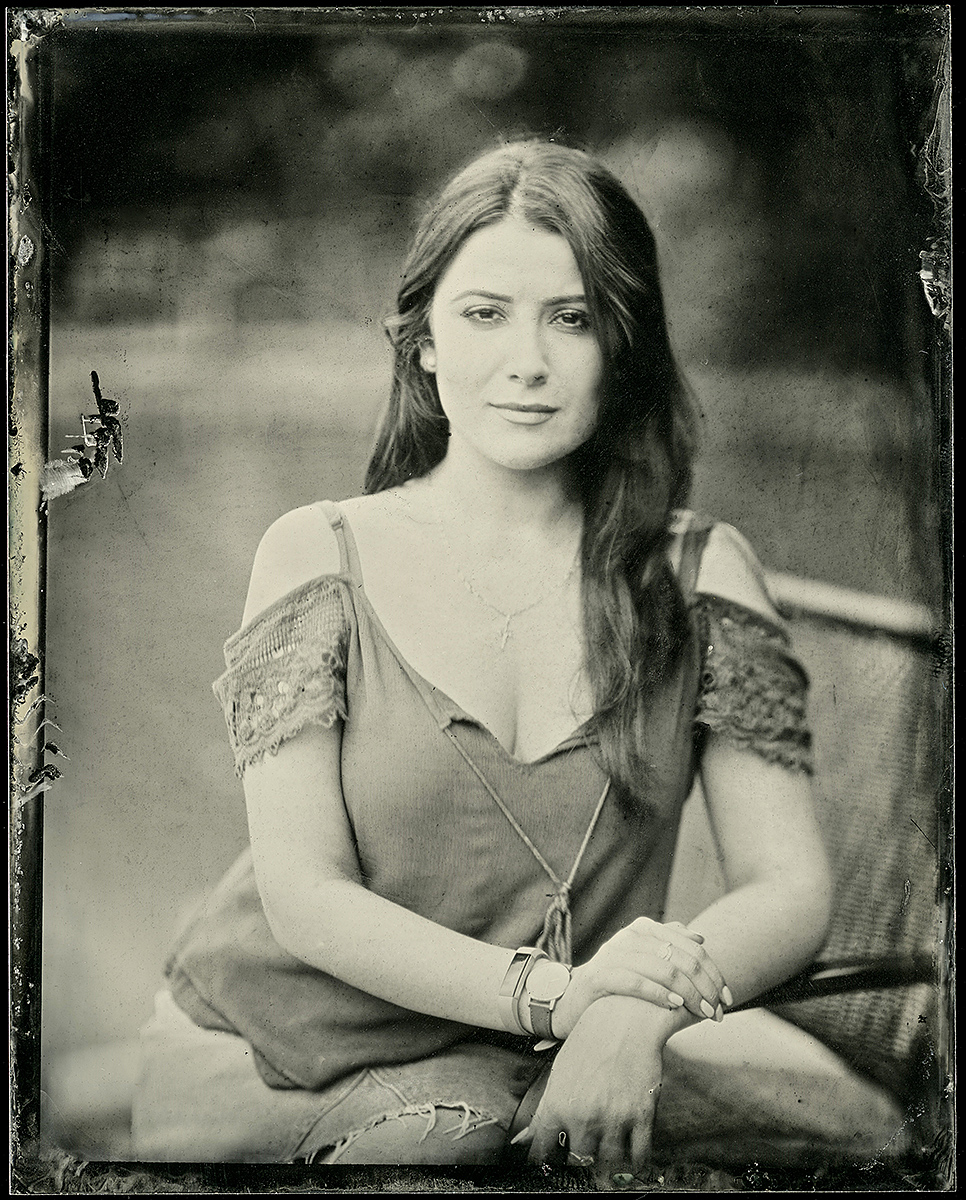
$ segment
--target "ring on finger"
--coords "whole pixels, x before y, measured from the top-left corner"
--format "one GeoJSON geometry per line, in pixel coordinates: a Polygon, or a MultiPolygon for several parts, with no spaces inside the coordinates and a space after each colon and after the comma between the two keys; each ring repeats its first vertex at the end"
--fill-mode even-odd
{"type": "Polygon", "coordinates": [[[558,1143],[561,1148],[565,1148],[567,1143],[567,1135],[566,1131],[561,1130],[558,1135],[558,1143]]]}
{"type": "Polygon", "coordinates": [[[673,948],[670,942],[665,942],[660,954],[661,958],[666,961],[671,961],[673,948]]]}

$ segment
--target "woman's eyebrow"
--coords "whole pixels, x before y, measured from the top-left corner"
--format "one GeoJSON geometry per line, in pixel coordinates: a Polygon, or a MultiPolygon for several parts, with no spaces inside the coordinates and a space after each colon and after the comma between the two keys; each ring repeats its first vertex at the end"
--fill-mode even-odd
{"type": "Polygon", "coordinates": [[[507,303],[512,303],[512,297],[499,294],[480,289],[469,289],[460,293],[452,298],[452,303],[469,297],[474,296],[495,300],[507,303]]]}
{"type": "MultiPolygon", "coordinates": [[[[495,293],[480,289],[469,289],[453,297],[451,302],[457,302],[472,296],[480,297],[507,303],[513,303],[512,297],[495,293]]],[[[553,297],[541,302],[546,306],[568,303],[586,303],[586,296],[582,293],[570,295],[553,297]]]]}

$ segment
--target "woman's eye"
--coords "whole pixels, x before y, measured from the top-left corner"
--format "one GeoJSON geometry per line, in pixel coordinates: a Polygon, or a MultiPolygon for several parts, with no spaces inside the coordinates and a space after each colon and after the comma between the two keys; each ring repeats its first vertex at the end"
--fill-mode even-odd
{"type": "Polygon", "coordinates": [[[464,312],[463,316],[471,320],[484,324],[490,324],[494,323],[501,318],[503,314],[500,310],[490,307],[475,307],[464,312]]]}
{"type": "Polygon", "coordinates": [[[591,321],[588,313],[582,310],[562,310],[554,315],[553,321],[566,328],[581,331],[588,331],[591,327],[591,321]]]}

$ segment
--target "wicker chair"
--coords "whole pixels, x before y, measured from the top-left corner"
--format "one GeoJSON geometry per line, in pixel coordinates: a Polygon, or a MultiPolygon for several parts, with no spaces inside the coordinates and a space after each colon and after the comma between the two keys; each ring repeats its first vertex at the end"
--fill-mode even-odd
{"type": "MultiPolygon", "coordinates": [[[[663,1091],[655,1125],[655,1151],[669,1162],[811,1166],[841,1159],[869,1162],[923,1151],[939,1132],[947,1048],[943,983],[939,808],[943,755],[942,671],[938,670],[933,625],[927,609],[771,572],[768,590],[789,622],[795,649],[811,678],[810,717],[816,748],[815,796],[837,883],[833,924],[820,960],[790,982],[731,1011],[732,1036],[715,1042],[715,1032],[696,1026],[669,1043],[663,1091]]],[[[666,919],[690,920],[725,889],[698,789],[685,807],[666,919]]],[[[539,1084],[522,1103],[513,1129],[526,1124],[539,1098],[539,1084]]]]}
{"type": "Polygon", "coordinates": [[[790,619],[793,641],[812,679],[811,719],[817,756],[815,792],[836,878],[835,918],[821,959],[811,970],[758,1001],[819,1036],[858,1069],[907,1099],[918,1094],[931,1043],[935,1055],[941,1035],[939,994],[945,971],[938,952],[943,933],[939,876],[940,804],[943,758],[941,697],[943,690],[929,614],[917,606],[890,602],[777,574],[768,581],[776,601],[790,619]]]}

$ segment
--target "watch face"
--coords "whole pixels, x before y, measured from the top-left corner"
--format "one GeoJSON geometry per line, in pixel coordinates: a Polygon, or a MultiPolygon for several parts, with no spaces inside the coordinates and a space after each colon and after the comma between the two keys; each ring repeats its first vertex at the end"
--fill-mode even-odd
{"type": "Polygon", "coordinates": [[[564,964],[548,960],[541,960],[531,971],[527,979],[526,988],[531,1000],[542,1001],[555,1000],[562,996],[569,983],[571,975],[570,969],[564,964]]]}

